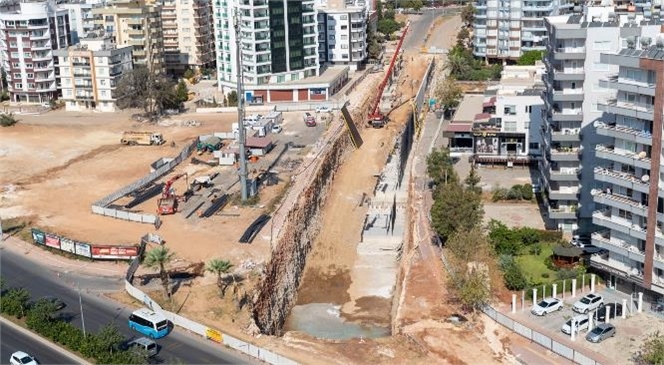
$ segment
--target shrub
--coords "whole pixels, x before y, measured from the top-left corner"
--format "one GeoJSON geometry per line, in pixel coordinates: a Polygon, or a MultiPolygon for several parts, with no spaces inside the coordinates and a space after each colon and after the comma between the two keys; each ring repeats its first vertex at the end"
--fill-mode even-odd
{"type": "Polygon", "coordinates": [[[549,256],[545,258],[544,263],[546,267],[550,270],[554,271],[558,271],[559,269],[558,267],[554,265],[553,260],[551,256],[549,256]]]}
{"type": "Polygon", "coordinates": [[[564,269],[559,269],[556,274],[557,278],[560,280],[564,280],[577,278],[577,273],[576,269],[572,269],[562,268],[564,269]]]}
{"type": "Polygon", "coordinates": [[[528,285],[528,281],[522,269],[515,260],[513,256],[507,256],[503,255],[505,256],[501,256],[501,268],[503,272],[503,277],[505,285],[509,290],[521,290],[525,289],[528,285]]]}
{"type": "Polygon", "coordinates": [[[9,127],[15,125],[19,120],[15,117],[13,113],[8,113],[10,114],[0,114],[0,126],[5,127],[9,127]]]}
{"type": "Polygon", "coordinates": [[[522,227],[518,229],[518,234],[520,237],[522,242],[526,245],[531,245],[540,242],[540,231],[536,229],[528,227],[522,227]]]}
{"type": "Polygon", "coordinates": [[[0,299],[1,312],[21,319],[25,315],[28,308],[28,303],[30,299],[30,294],[26,289],[22,288],[10,288],[0,299]]]}
{"type": "Polygon", "coordinates": [[[530,254],[533,255],[540,255],[542,251],[542,247],[540,245],[536,245],[532,247],[531,247],[529,251],[530,254]]]}
{"type": "Polygon", "coordinates": [[[561,231],[551,230],[538,230],[540,241],[543,242],[551,243],[556,242],[562,239],[562,233],[561,231]]]}
{"type": "Polygon", "coordinates": [[[524,200],[532,200],[534,196],[533,192],[533,188],[531,184],[525,184],[521,186],[521,190],[522,196],[524,200]]]}
{"type": "Polygon", "coordinates": [[[541,276],[542,278],[546,279],[550,278],[550,274],[548,273],[542,273],[541,276]]]}
{"type": "Polygon", "coordinates": [[[508,198],[508,190],[504,188],[498,188],[493,191],[492,198],[492,202],[497,202],[503,200],[507,200],[508,198]]]}
{"type": "Polygon", "coordinates": [[[515,185],[508,191],[507,195],[507,199],[510,200],[520,200],[522,199],[522,195],[521,186],[519,185],[515,185]]]}

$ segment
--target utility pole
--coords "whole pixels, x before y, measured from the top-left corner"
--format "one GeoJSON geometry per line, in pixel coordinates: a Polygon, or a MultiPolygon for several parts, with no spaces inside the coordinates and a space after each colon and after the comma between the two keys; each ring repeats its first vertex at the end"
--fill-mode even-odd
{"type": "Polygon", "coordinates": [[[78,282],[78,288],[79,302],[81,319],[82,323],[82,327],[84,336],[84,339],[86,336],[86,330],[84,318],[83,308],[82,303],[82,299],[80,287],[80,282],[78,282]]]}
{"type": "Polygon", "coordinates": [[[240,38],[241,32],[241,14],[238,8],[236,11],[234,18],[234,24],[236,40],[237,88],[238,105],[237,108],[238,113],[239,143],[239,158],[241,193],[242,202],[246,202],[248,198],[247,173],[247,168],[245,139],[244,112],[244,101],[243,78],[243,70],[241,52],[241,42],[240,38]]]}

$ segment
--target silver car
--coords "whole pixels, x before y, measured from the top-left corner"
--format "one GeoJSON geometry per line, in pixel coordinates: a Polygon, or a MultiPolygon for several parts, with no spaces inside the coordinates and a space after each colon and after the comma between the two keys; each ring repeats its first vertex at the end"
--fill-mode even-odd
{"type": "Polygon", "coordinates": [[[616,329],[614,325],[607,323],[600,324],[591,331],[586,334],[586,340],[593,343],[598,343],[608,338],[615,336],[616,332],[616,329]]]}

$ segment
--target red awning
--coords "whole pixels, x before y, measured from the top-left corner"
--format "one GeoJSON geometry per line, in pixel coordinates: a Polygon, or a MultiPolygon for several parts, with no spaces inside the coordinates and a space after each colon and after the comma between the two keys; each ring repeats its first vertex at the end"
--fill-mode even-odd
{"type": "Polygon", "coordinates": [[[445,128],[445,132],[470,132],[472,128],[472,124],[468,123],[451,123],[445,128]]]}

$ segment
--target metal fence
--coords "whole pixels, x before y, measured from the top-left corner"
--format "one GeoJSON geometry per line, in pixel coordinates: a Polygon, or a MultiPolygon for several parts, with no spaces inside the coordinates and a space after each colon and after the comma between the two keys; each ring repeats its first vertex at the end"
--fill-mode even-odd
{"type": "Polygon", "coordinates": [[[115,208],[109,208],[110,204],[134,191],[144,187],[168,173],[176,166],[186,159],[197,146],[199,140],[194,140],[192,143],[184,147],[178,156],[166,163],[164,159],[158,168],[146,176],[112,193],[92,204],[91,208],[92,213],[106,216],[114,218],[149,224],[159,225],[160,221],[158,216],[151,214],[134,213],[115,208]]]}
{"type": "Polygon", "coordinates": [[[427,101],[426,98],[427,92],[433,78],[435,66],[435,59],[432,59],[428,66],[426,71],[424,74],[422,82],[418,91],[415,98],[415,111],[419,114],[423,109],[427,101]]]}

